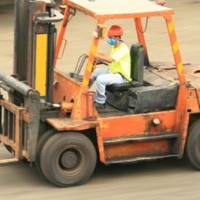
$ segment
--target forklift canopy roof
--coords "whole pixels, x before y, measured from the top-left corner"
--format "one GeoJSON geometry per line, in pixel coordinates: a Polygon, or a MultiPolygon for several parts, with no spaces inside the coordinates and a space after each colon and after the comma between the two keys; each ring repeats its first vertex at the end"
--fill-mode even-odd
{"type": "Polygon", "coordinates": [[[144,17],[155,16],[165,16],[168,14],[172,15],[174,13],[173,9],[161,6],[155,3],[148,0],[64,0],[65,4],[71,6],[76,9],[98,20],[100,19],[105,20],[111,19],[130,18],[144,17]]]}

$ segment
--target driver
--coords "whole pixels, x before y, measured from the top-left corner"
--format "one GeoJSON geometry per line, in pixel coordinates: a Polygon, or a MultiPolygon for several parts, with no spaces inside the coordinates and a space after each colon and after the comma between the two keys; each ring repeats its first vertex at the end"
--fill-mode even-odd
{"type": "Polygon", "coordinates": [[[126,83],[127,81],[131,81],[130,74],[130,53],[129,48],[125,45],[121,39],[121,37],[123,34],[123,30],[120,26],[116,25],[112,25],[109,30],[107,35],[108,37],[107,41],[110,46],[111,44],[111,51],[109,56],[100,53],[96,53],[95,58],[110,63],[110,67],[109,69],[105,68],[98,68],[94,70],[93,75],[93,80],[96,80],[96,98],[94,104],[95,108],[99,111],[105,109],[106,107],[106,95],[105,93],[106,89],[106,85],[110,85],[116,83],[126,83]]]}

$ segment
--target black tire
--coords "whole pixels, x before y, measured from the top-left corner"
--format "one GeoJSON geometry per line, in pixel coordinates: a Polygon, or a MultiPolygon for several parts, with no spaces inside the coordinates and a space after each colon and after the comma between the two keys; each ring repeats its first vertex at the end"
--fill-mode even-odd
{"type": "Polygon", "coordinates": [[[94,170],[96,165],[97,159],[96,151],[91,141],[85,136],[80,133],[74,132],[70,132],[66,133],[59,133],[51,137],[45,144],[42,150],[41,155],[41,168],[44,175],[47,179],[55,185],[59,187],[64,187],[78,185],[82,184],[88,180],[92,174],[94,170]]]}
{"type": "Polygon", "coordinates": [[[55,134],[56,130],[55,129],[51,129],[47,131],[39,138],[37,145],[36,152],[36,156],[35,163],[38,170],[41,174],[43,174],[41,169],[40,162],[40,157],[42,149],[44,146],[44,145],[49,139],[51,137],[55,134]]]}
{"type": "Polygon", "coordinates": [[[197,121],[193,123],[191,127],[189,129],[187,141],[186,146],[186,151],[187,157],[193,166],[200,170],[200,120],[197,120],[197,121]]]}

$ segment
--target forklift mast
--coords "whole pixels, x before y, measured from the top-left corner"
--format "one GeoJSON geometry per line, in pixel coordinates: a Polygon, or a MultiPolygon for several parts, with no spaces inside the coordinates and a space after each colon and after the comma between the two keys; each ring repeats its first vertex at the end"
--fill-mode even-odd
{"type": "MultiPolygon", "coordinates": [[[[0,140],[5,146],[13,151],[15,155],[14,161],[24,158],[31,162],[35,160],[35,155],[38,136],[45,129],[45,125],[40,121],[43,105],[47,103],[52,104],[53,72],[53,64],[56,35],[56,29],[54,23],[62,20],[63,16],[59,12],[54,9],[56,5],[54,1],[39,1],[17,0],[15,2],[15,26],[14,49],[14,60],[13,75],[7,75],[1,69],[0,71],[1,87],[8,93],[8,101],[1,94],[0,105],[1,105],[0,110],[1,115],[0,119],[2,125],[1,129],[0,140]]],[[[1,162],[11,162],[7,160],[1,162]]]]}
{"type": "Polygon", "coordinates": [[[44,100],[48,102],[52,102],[53,73],[53,63],[55,44],[56,35],[56,31],[55,24],[51,23],[51,19],[54,15],[55,3],[54,1],[38,1],[16,0],[15,3],[15,38],[14,61],[14,74],[18,75],[19,80],[25,83],[31,87],[39,91],[40,95],[44,100]]]}

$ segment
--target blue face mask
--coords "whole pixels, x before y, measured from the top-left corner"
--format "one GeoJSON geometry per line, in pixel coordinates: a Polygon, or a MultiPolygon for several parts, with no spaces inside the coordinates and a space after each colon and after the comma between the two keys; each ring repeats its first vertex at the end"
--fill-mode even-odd
{"type": "Polygon", "coordinates": [[[119,42],[119,40],[115,38],[108,38],[107,41],[109,45],[114,45],[119,42]]]}

